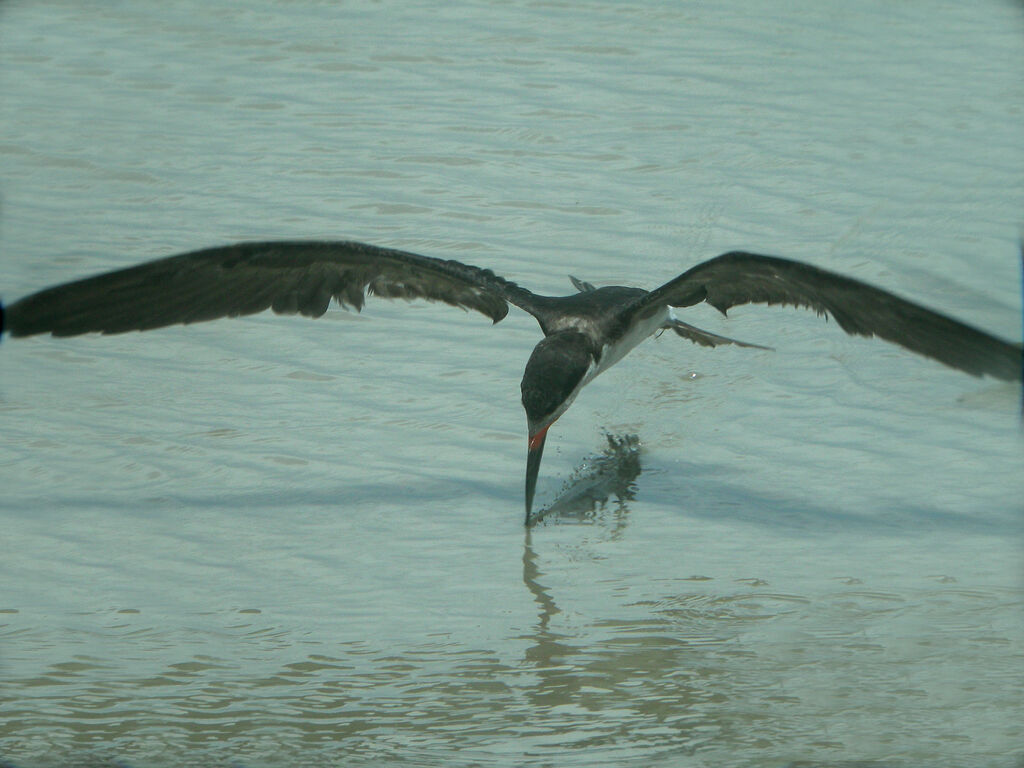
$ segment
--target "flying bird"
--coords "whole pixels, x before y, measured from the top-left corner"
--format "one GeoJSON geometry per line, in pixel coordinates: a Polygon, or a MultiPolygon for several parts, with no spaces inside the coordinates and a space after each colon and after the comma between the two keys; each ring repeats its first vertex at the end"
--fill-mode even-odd
{"type": "Polygon", "coordinates": [[[672,310],[707,302],[724,314],[733,306],[754,303],[801,306],[832,317],[847,334],[878,337],[972,375],[1020,382],[1024,365],[1022,347],[863,282],[801,262],[740,251],[729,252],[698,264],[653,291],[621,286],[600,287],[572,278],[577,293],[560,297],[538,295],[484,268],[346,240],[246,242],[188,252],[44,289],[0,308],[0,331],[18,337],[46,333],[66,337],[92,332],[111,334],[253,314],[270,308],[281,314],[323,315],[332,301],[360,311],[368,294],[386,298],[425,299],[480,312],[497,324],[513,304],[536,318],[544,335],[528,359],[520,388],[527,419],[526,524],[530,523],[537,478],[548,431],[588,383],[652,334],[668,329],[697,344],[713,347],[724,344],[757,347],[694,327],[677,318],[672,310]]]}

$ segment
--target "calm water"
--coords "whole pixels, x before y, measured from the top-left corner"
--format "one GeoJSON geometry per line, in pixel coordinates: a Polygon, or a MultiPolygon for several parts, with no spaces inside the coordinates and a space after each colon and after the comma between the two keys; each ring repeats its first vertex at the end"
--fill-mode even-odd
{"type": "MultiPolygon", "coordinates": [[[[311,765],[1018,766],[1024,754],[1024,458],[1015,387],[962,375],[792,310],[740,307],[726,320],[697,307],[687,320],[777,350],[703,349],[667,336],[648,343],[591,386],[551,433],[537,497],[576,505],[525,534],[521,522],[524,425],[517,380],[538,333],[532,319],[513,313],[497,327],[446,307],[372,301],[361,316],[334,309],[319,321],[267,316],[109,338],[6,340],[0,349],[0,761],[15,766],[311,765]],[[602,461],[607,435],[638,435],[640,453],[602,461]]],[[[736,246],[799,258],[886,286],[1009,338],[1021,338],[1019,230],[1024,202],[1024,13],[1016,3],[848,4],[530,3],[306,3],[5,3],[0,51],[0,290],[7,301],[57,281],[205,245],[266,237],[349,237],[484,265],[543,293],[569,292],[568,272],[593,282],[656,286],[697,261],[736,246]]]]}

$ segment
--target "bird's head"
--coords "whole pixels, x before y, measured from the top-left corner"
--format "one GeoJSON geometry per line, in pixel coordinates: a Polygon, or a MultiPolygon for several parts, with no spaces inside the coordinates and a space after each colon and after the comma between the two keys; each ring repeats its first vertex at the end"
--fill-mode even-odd
{"type": "Polygon", "coordinates": [[[528,450],[525,494],[526,520],[529,521],[539,468],[548,429],[569,406],[580,390],[595,359],[593,346],[588,337],[576,331],[567,330],[554,333],[541,340],[534,349],[527,364],[521,384],[522,402],[528,419],[528,450]]]}

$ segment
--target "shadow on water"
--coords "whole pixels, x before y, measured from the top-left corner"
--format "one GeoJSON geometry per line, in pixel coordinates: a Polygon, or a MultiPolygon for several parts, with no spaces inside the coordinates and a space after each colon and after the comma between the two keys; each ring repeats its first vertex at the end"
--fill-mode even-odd
{"type": "Polygon", "coordinates": [[[761,527],[777,532],[790,532],[805,536],[829,536],[839,532],[858,532],[867,535],[919,535],[922,531],[954,530],[970,533],[1006,535],[1024,533],[1024,519],[1016,515],[980,515],[943,509],[941,498],[924,499],[909,504],[904,500],[877,503],[862,509],[829,499],[811,500],[798,498],[795,494],[751,487],[741,481],[742,467],[694,462],[677,466],[670,484],[659,483],[655,476],[645,485],[642,501],[679,510],[679,514],[690,518],[761,527]]]}
{"type": "MultiPolygon", "coordinates": [[[[648,468],[641,501],[677,510],[680,516],[768,527],[775,531],[790,530],[803,535],[830,535],[837,530],[896,535],[920,533],[922,529],[960,530],[973,533],[1023,533],[1024,518],[967,514],[943,509],[939,503],[923,498],[918,504],[882,503],[862,511],[820,501],[801,500],[794,495],[750,487],[740,481],[742,466],[693,462],[674,466],[670,480],[665,481],[666,469],[648,468]]],[[[336,507],[339,499],[373,500],[385,496],[392,504],[443,507],[452,502],[453,484],[429,470],[409,470],[411,481],[400,487],[383,488],[379,482],[347,483],[341,486],[283,487],[252,491],[203,494],[167,492],[144,498],[81,494],[48,498],[49,509],[80,508],[158,512],[166,508],[277,510],[310,506],[336,507]]],[[[530,521],[531,528],[542,528],[550,524],[600,524],[609,528],[613,538],[628,526],[629,503],[637,497],[642,449],[638,435],[606,435],[608,445],[602,453],[583,461],[563,486],[553,503],[535,512],[530,521]]],[[[508,491],[501,480],[459,480],[458,489],[463,493],[499,506],[509,502],[508,491]]],[[[20,505],[0,495],[0,511],[20,505]]]]}

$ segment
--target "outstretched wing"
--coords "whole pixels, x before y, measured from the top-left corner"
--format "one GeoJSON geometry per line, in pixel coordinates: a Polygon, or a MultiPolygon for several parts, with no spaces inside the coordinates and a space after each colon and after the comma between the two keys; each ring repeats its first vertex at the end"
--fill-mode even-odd
{"type": "Polygon", "coordinates": [[[276,312],[317,317],[324,313],[333,297],[340,305],[361,309],[367,293],[387,298],[426,299],[477,311],[497,322],[507,314],[509,301],[529,310],[531,293],[487,270],[467,265],[355,242],[315,241],[245,242],[190,252],[48,288],[19,300],[0,311],[0,329],[19,337],[48,332],[61,337],[91,332],[116,333],[251,314],[271,308],[276,312]]]}
{"type": "Polygon", "coordinates": [[[697,265],[673,280],[642,297],[629,311],[638,311],[655,306],[685,307],[706,301],[724,314],[733,306],[749,303],[780,304],[811,308],[819,314],[831,315],[846,333],[881,338],[974,375],[988,375],[1007,380],[1021,380],[1024,363],[1021,345],[1008,342],[871,285],[809,265],[776,257],[740,252],[730,252],[697,265]]]}

